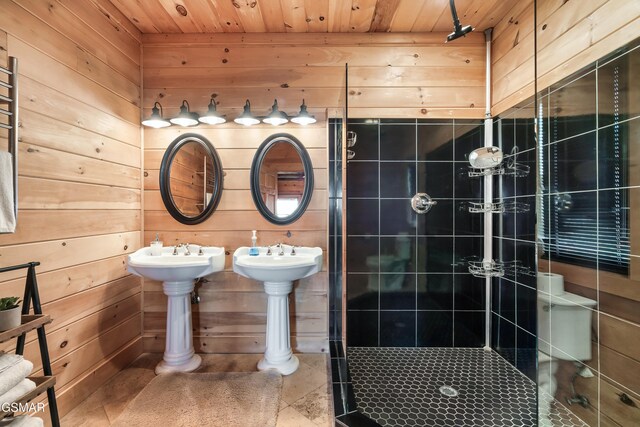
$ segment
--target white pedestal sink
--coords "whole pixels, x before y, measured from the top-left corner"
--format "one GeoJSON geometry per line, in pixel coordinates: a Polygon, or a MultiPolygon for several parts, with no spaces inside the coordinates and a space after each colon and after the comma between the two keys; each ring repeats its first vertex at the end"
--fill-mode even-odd
{"type": "Polygon", "coordinates": [[[299,363],[297,357],[293,355],[290,343],[289,311],[288,296],[293,287],[293,281],[310,276],[321,270],[322,266],[322,248],[295,247],[295,255],[291,255],[291,247],[283,244],[285,255],[278,256],[279,249],[275,249],[272,255],[266,255],[267,247],[259,247],[259,256],[249,256],[249,247],[240,247],[234,252],[233,270],[240,275],[255,280],[264,282],[264,287],[268,297],[266,343],[266,350],[264,356],[257,365],[259,370],[275,369],[283,375],[289,375],[297,370],[299,363]]]}
{"type": "Polygon", "coordinates": [[[223,270],[225,253],[224,248],[216,247],[202,247],[195,245],[189,245],[190,255],[186,255],[186,248],[178,248],[178,255],[173,255],[174,247],[164,247],[160,255],[151,255],[151,247],[142,248],[128,256],[128,271],[136,275],[163,282],[163,289],[168,298],[167,313],[166,344],[163,359],[156,367],[155,372],[159,374],[174,372],[190,372],[198,368],[202,360],[194,351],[192,335],[191,301],[189,296],[194,289],[195,279],[223,270]]]}

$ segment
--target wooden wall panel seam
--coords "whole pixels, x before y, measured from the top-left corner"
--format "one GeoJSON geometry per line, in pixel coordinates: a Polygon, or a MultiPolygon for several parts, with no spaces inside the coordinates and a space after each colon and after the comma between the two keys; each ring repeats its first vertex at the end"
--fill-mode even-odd
{"type": "MultiPolygon", "coordinates": [[[[127,317],[120,319],[119,322],[103,330],[98,331],[97,335],[95,334],[88,337],[78,343],[74,342],[73,346],[69,346],[67,336],[61,344],[57,344],[57,337],[61,331],[72,329],[79,324],[91,316],[100,313],[99,311],[65,326],[66,327],[55,331],[47,331],[48,335],[48,342],[50,349],[51,362],[57,361],[92,341],[101,337],[105,333],[120,326],[141,314],[139,311],[131,314],[127,317]]],[[[24,353],[25,358],[26,358],[34,363],[34,370],[42,369],[42,363],[39,354],[39,347],[36,339],[26,343],[24,353]]],[[[11,347],[11,351],[14,351],[14,347],[11,347]]],[[[109,310],[106,308],[100,311],[109,310]]]]}
{"type": "MultiPolygon", "coordinates": [[[[128,55],[111,43],[97,31],[80,19],[73,19],[69,10],[58,2],[45,4],[39,0],[13,0],[27,13],[40,20],[44,26],[45,25],[52,29],[63,37],[69,40],[111,68],[115,72],[119,72],[118,64],[127,67],[138,66],[134,58],[128,55]],[[59,16],[60,12],[68,16],[59,16]]],[[[138,43],[133,44],[129,49],[133,50],[138,43]]],[[[99,17],[103,14],[95,14],[99,17]]]]}
{"type": "Polygon", "coordinates": [[[134,132],[139,132],[140,123],[134,124],[119,117],[102,111],[87,102],[70,97],[65,93],[25,76],[21,76],[20,85],[20,101],[23,109],[44,115],[59,122],[98,134],[138,148],[140,147],[140,141],[135,140],[140,136],[134,132]]]}
{"type": "Polygon", "coordinates": [[[9,33],[9,51],[21,59],[20,74],[31,78],[42,84],[67,94],[71,98],[87,103],[91,103],[105,113],[124,119],[133,124],[139,123],[139,100],[128,100],[99,84],[65,64],[43,53],[9,33]],[[48,73],[42,73],[43,66],[47,69],[48,73]]]}
{"type": "MultiPolygon", "coordinates": [[[[90,7],[78,7],[74,0],[57,0],[62,6],[79,19],[87,26],[93,28],[102,39],[124,54],[135,63],[139,64],[140,57],[139,54],[139,47],[141,43],[139,37],[139,33],[137,39],[127,30],[121,32],[119,23],[116,24],[111,18],[111,14],[106,14],[100,11],[95,11],[90,7]],[[89,22],[87,22],[99,15],[100,19],[89,22]],[[132,47],[128,49],[123,49],[123,45],[132,47]],[[103,35],[108,33],[108,36],[103,35]]],[[[129,21],[118,11],[114,9],[111,13],[121,14],[120,19],[129,21]]],[[[97,5],[93,2],[93,6],[97,9],[97,5]]]]}
{"type": "MultiPolygon", "coordinates": [[[[0,247],[0,255],[8,265],[18,264],[26,261],[18,255],[18,247],[22,247],[29,252],[29,259],[39,259],[41,264],[37,271],[41,273],[82,264],[131,252],[136,250],[140,237],[140,231],[112,234],[110,239],[105,239],[103,235],[99,237],[91,236],[47,242],[41,242],[0,247]],[[72,255],[68,251],[77,249],[78,253],[72,255]]],[[[3,276],[4,281],[21,277],[20,272],[16,274],[7,274],[3,276]]]]}
{"type": "MultiPolygon", "coordinates": [[[[229,33],[223,34],[162,34],[142,33],[142,43],[144,47],[159,46],[219,46],[224,47],[231,44],[256,45],[282,45],[323,46],[345,45],[353,47],[358,47],[363,45],[385,47],[428,45],[441,46],[449,32],[425,32],[421,33],[333,33],[321,34],[313,33],[279,34],[275,33],[257,34],[246,33],[236,34],[229,33]]],[[[484,36],[479,33],[471,33],[455,42],[467,45],[475,45],[484,44],[484,36]]]]}

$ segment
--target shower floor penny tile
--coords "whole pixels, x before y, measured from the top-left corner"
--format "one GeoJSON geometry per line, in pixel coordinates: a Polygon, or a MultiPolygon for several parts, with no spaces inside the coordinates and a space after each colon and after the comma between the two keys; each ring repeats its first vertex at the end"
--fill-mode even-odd
{"type": "MultiPolygon", "coordinates": [[[[383,426],[454,426],[531,427],[537,425],[536,385],[493,351],[488,352],[478,348],[376,348],[354,347],[348,349],[348,364],[359,411],[383,426]]],[[[552,410],[553,427],[587,427],[582,421],[569,415],[569,411],[558,403],[552,410]]]]}
{"type": "MultiPolygon", "coordinates": [[[[297,354],[301,365],[294,374],[284,377],[280,405],[276,427],[321,427],[333,426],[333,410],[329,393],[328,354],[297,354]]],[[[68,427],[109,427],[128,405],[155,376],[154,369],[163,356],[159,354],[143,354],[129,366],[115,376],[62,418],[61,425],[68,427]]],[[[251,372],[256,370],[256,365],[262,356],[261,354],[201,354],[202,364],[197,372],[251,372]]]]}

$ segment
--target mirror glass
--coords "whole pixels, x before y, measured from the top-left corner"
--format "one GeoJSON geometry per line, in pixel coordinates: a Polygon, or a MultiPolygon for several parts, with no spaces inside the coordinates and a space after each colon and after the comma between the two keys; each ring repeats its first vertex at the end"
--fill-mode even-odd
{"type": "Polygon", "coordinates": [[[196,142],[190,141],[183,145],[176,153],[170,166],[170,190],[176,207],[183,216],[194,217],[202,213],[213,194],[214,182],[213,159],[205,152],[205,147],[196,142]]]}
{"type": "Polygon", "coordinates": [[[260,190],[262,198],[267,208],[275,215],[281,219],[292,214],[299,206],[303,196],[305,179],[304,166],[298,153],[292,145],[283,141],[274,143],[267,153],[260,167],[260,190]]]}
{"type": "Polygon", "coordinates": [[[290,135],[280,134],[269,138],[263,143],[255,157],[252,169],[252,194],[257,207],[266,218],[273,223],[282,224],[293,222],[303,213],[311,197],[313,177],[312,167],[308,154],[300,142],[290,135]]]}
{"type": "Polygon", "coordinates": [[[165,154],[162,162],[160,174],[160,187],[163,200],[170,214],[180,222],[188,224],[196,224],[207,218],[214,210],[220,198],[223,178],[221,163],[212,145],[203,137],[188,134],[178,138],[170,145],[165,154]]]}

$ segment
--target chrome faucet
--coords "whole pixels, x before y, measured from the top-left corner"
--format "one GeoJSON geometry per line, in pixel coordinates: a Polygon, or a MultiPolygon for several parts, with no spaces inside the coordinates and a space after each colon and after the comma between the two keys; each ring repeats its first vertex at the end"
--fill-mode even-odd
{"type": "Polygon", "coordinates": [[[268,250],[267,248],[266,256],[267,254],[269,256],[273,254],[271,247],[274,246],[280,249],[278,253],[276,254],[279,256],[284,256],[284,251],[282,243],[278,243],[276,244],[267,246],[268,250]]]}
{"type": "MultiPolygon", "coordinates": [[[[191,243],[180,243],[176,245],[175,245],[173,250],[172,255],[178,255],[179,253],[179,249],[184,247],[185,251],[184,255],[187,256],[191,255],[191,252],[189,247],[191,243]]],[[[201,245],[199,250],[198,255],[204,255],[203,248],[201,245]]]]}

